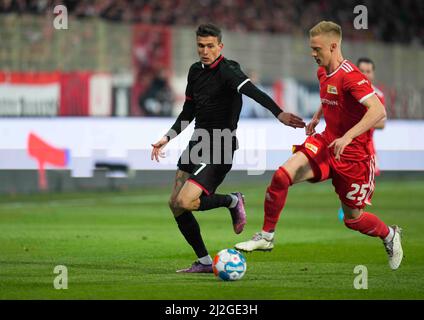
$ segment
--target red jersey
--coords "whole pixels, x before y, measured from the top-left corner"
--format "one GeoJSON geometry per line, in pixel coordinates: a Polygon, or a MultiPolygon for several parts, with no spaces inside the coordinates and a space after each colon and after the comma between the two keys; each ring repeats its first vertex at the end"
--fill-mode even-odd
{"type": "MultiPolygon", "coordinates": [[[[384,106],[385,106],[385,102],[384,93],[376,87],[373,84],[372,87],[374,90],[378,98],[383,105],[384,106]]],[[[375,128],[372,128],[370,129],[371,133],[371,138],[369,147],[370,149],[371,154],[375,154],[375,148],[373,139],[373,135],[375,130],[375,128]]]]}
{"type": "MultiPolygon", "coordinates": [[[[317,74],[320,85],[320,95],[323,113],[326,124],[326,128],[322,134],[329,144],[334,140],[341,137],[361,120],[368,109],[361,103],[375,93],[370,82],[359,70],[354,64],[347,60],[344,60],[337,69],[328,75],[324,67],[318,68],[317,74]]],[[[371,138],[371,132],[367,131],[354,139],[345,149],[340,158],[353,161],[363,161],[370,158],[370,151],[369,147],[371,138]]]]}

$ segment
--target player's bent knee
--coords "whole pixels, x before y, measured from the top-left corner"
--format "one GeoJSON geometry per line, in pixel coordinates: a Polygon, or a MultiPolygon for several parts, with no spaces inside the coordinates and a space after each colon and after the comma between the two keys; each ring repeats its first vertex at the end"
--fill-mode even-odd
{"type": "Polygon", "coordinates": [[[177,205],[176,199],[174,197],[173,199],[171,198],[168,202],[169,207],[171,211],[172,212],[174,217],[177,217],[182,214],[186,210],[182,208],[179,208],[177,205]]]}
{"type": "Polygon", "coordinates": [[[286,189],[290,187],[292,183],[289,175],[287,171],[284,167],[279,167],[279,168],[274,174],[272,178],[271,185],[271,187],[274,187],[278,189],[286,189]]]}
{"type": "Polygon", "coordinates": [[[342,202],[342,206],[344,215],[344,220],[350,220],[359,218],[362,213],[363,213],[363,209],[353,208],[352,208],[348,206],[342,202]]]}
{"type": "Polygon", "coordinates": [[[345,221],[348,220],[352,220],[357,219],[359,218],[361,214],[360,213],[348,214],[345,213],[344,215],[344,219],[345,221]]]}
{"type": "Polygon", "coordinates": [[[178,209],[190,210],[191,201],[186,199],[187,198],[178,196],[175,203],[176,204],[175,208],[178,209]]]}

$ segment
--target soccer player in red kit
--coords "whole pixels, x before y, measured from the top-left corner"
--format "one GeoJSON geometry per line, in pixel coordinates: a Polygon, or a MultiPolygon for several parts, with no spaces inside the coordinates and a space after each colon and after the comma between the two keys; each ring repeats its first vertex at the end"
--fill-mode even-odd
{"type": "MultiPolygon", "coordinates": [[[[357,64],[356,64],[358,68],[371,82],[372,87],[381,103],[385,106],[385,102],[384,93],[378,88],[373,84],[375,80],[375,65],[373,61],[369,58],[365,57],[358,58],[357,64]]],[[[371,138],[369,148],[370,146],[370,151],[375,157],[375,174],[376,176],[380,175],[380,171],[377,159],[376,154],[374,143],[373,136],[375,129],[383,129],[385,126],[385,122],[386,118],[384,118],[375,125],[374,128],[370,129],[371,133],[371,138]]]]}
{"type": "Polygon", "coordinates": [[[401,241],[401,229],[397,226],[387,226],[382,220],[372,213],[364,211],[366,204],[370,204],[374,189],[374,161],[369,149],[371,136],[370,129],[386,116],[385,109],[376,95],[369,80],[362,74],[354,64],[343,58],[341,50],[342,31],[340,26],[332,22],[322,21],[310,30],[310,44],[312,55],[319,67],[317,73],[320,85],[321,105],[306,128],[307,139],[302,145],[294,146],[294,155],[290,158],[274,173],[271,183],[267,189],[264,204],[265,215],[262,231],[255,234],[251,240],[236,244],[234,248],[244,251],[270,251],[273,247],[275,228],[285,203],[290,185],[305,181],[316,182],[332,179],[332,183],[340,199],[344,214],[344,222],[347,227],[366,235],[381,238],[389,257],[389,266],[394,270],[400,266],[403,256],[401,241]],[[321,134],[316,133],[315,128],[323,114],[327,126],[321,134]]]}

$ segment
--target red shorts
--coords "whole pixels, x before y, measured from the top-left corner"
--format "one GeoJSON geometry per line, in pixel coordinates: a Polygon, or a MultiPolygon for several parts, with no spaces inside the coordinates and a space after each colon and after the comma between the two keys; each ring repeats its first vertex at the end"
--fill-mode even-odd
{"type": "Polygon", "coordinates": [[[311,166],[314,173],[314,177],[310,182],[320,182],[331,178],[333,186],[341,201],[348,207],[360,209],[364,208],[368,204],[370,206],[375,184],[374,178],[375,168],[375,157],[371,156],[369,160],[363,161],[335,160],[333,151],[328,148],[328,144],[320,134],[316,134],[308,137],[302,145],[297,145],[293,146],[293,153],[299,151],[305,154],[309,160],[311,166]]]}

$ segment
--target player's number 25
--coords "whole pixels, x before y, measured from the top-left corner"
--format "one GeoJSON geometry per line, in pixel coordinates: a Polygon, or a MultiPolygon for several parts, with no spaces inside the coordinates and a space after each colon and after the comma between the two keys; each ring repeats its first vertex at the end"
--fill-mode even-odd
{"type": "Polygon", "coordinates": [[[368,192],[369,184],[364,184],[362,185],[356,184],[355,183],[350,186],[354,189],[346,194],[346,198],[350,200],[362,202],[365,198],[368,192]]]}

